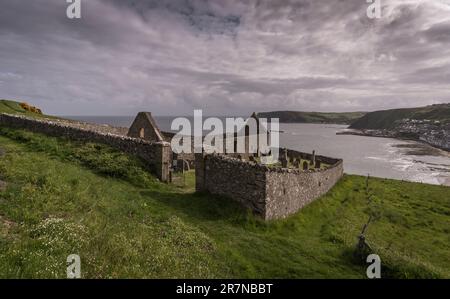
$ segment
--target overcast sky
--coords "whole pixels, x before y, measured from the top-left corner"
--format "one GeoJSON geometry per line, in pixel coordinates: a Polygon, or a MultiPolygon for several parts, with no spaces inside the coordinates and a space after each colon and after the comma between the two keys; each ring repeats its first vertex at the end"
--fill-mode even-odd
{"type": "Polygon", "coordinates": [[[46,113],[64,115],[132,115],[139,111],[149,111],[159,115],[191,115],[194,108],[203,108],[208,115],[246,115],[253,111],[288,110],[321,111],[360,111],[419,106],[450,101],[450,0],[380,0],[383,6],[382,19],[370,20],[365,13],[368,5],[365,0],[274,0],[270,1],[194,0],[81,0],[82,20],[69,20],[66,16],[66,0],[0,0],[0,98],[24,100],[42,108],[46,113]]]}

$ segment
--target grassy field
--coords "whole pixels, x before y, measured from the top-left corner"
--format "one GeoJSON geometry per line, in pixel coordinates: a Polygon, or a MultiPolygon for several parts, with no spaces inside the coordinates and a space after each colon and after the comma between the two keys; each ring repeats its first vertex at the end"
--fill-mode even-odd
{"type": "Polygon", "coordinates": [[[80,255],[82,276],[88,278],[365,278],[366,265],[352,256],[358,235],[370,214],[376,219],[369,225],[366,237],[369,243],[382,260],[382,277],[400,278],[435,277],[450,278],[450,188],[446,187],[371,178],[369,184],[372,200],[369,204],[366,198],[366,177],[346,176],[328,194],[286,220],[264,222],[228,199],[193,192],[194,173],[188,173],[185,184],[168,185],[161,183],[144,171],[140,161],[102,145],[70,141],[19,130],[0,128],[0,186],[0,278],[66,278],[66,256],[75,253],[80,255]]]}

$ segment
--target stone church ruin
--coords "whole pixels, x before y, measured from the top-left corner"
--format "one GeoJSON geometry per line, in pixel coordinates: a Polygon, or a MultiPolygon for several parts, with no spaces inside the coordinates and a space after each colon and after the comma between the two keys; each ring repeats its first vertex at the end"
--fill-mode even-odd
{"type": "MultiPolygon", "coordinates": [[[[260,160],[265,157],[258,148],[255,152],[249,151],[248,142],[249,135],[246,130],[245,139],[246,149],[244,153],[226,153],[222,154],[210,153],[173,153],[170,142],[175,134],[170,132],[164,132],[159,129],[150,112],[139,112],[127,133],[125,128],[112,127],[61,119],[37,119],[2,113],[0,117],[0,125],[24,129],[53,136],[62,136],[73,139],[107,144],[117,149],[140,158],[152,173],[163,182],[171,182],[171,171],[195,169],[196,185],[196,192],[205,192],[225,196],[239,202],[266,220],[283,218],[295,213],[306,205],[328,192],[339,180],[343,174],[343,160],[318,155],[298,152],[288,149],[279,149],[279,163],[272,165],[263,165],[260,160]]],[[[258,121],[258,117],[255,113],[250,116],[258,121]]],[[[237,142],[234,134],[232,142],[237,142]]]]}
{"type": "MultiPolygon", "coordinates": [[[[214,153],[182,154],[172,153],[170,166],[180,165],[185,170],[194,167],[196,179],[196,192],[205,192],[225,196],[237,201],[263,218],[267,220],[283,218],[295,213],[306,205],[328,192],[339,180],[343,174],[343,160],[316,155],[315,151],[311,154],[296,151],[288,149],[279,149],[280,163],[268,166],[260,163],[262,155],[258,148],[253,154],[249,150],[249,132],[245,126],[245,153],[230,153],[218,154],[214,153]]],[[[160,132],[164,140],[168,142],[175,134],[160,131],[148,112],[146,119],[139,113],[129,132],[137,132],[140,126],[151,132],[160,132]]],[[[259,122],[257,114],[253,113],[250,117],[259,122]]],[[[158,134],[152,134],[148,136],[157,136],[151,138],[158,138],[158,134]]],[[[237,133],[233,137],[237,139],[237,133]]],[[[227,138],[224,136],[224,144],[227,138]]],[[[257,136],[260,133],[258,128],[257,136]]]]}
{"type": "Polygon", "coordinates": [[[154,142],[160,142],[165,140],[150,112],[139,112],[136,117],[129,129],[127,136],[134,138],[138,138],[154,142]]]}

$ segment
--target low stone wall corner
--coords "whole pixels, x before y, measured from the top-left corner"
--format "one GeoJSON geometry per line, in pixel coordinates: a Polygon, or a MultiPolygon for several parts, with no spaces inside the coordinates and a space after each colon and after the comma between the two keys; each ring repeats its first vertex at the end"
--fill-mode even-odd
{"type": "Polygon", "coordinates": [[[325,194],[339,181],[343,174],[343,160],[321,157],[328,162],[333,163],[329,168],[317,170],[305,170],[282,168],[272,168],[267,166],[222,155],[210,155],[196,154],[195,158],[196,176],[196,192],[207,192],[228,197],[238,202],[266,220],[280,219],[295,213],[308,204],[325,194]]]}

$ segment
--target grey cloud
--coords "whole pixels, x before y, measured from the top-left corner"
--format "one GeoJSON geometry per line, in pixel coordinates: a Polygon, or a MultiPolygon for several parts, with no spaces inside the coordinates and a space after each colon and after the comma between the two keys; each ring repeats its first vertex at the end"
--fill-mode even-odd
{"type": "Polygon", "coordinates": [[[125,1],[121,0],[82,0],[82,20],[70,20],[65,17],[66,2],[61,0],[0,0],[0,97],[23,99],[42,107],[47,113],[66,114],[133,114],[140,110],[150,110],[158,114],[190,114],[194,108],[204,108],[208,114],[246,114],[254,110],[286,109],[334,111],[383,109],[393,107],[423,105],[438,102],[450,102],[448,86],[450,70],[450,8],[435,5],[434,1],[383,1],[383,17],[379,20],[370,20],[365,15],[367,4],[359,0],[288,0],[284,1],[160,0],[125,1]]]}
{"type": "Polygon", "coordinates": [[[450,43],[450,22],[443,22],[438,24],[437,24],[426,30],[422,32],[422,33],[429,43],[430,42],[441,42],[446,44],[450,43]]]}

